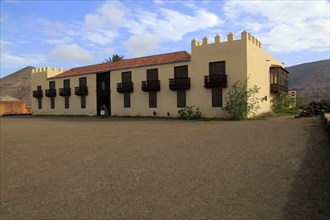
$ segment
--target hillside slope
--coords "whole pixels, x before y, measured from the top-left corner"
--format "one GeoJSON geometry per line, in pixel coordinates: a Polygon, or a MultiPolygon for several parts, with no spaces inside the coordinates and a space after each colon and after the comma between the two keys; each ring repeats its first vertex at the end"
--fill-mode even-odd
{"type": "Polygon", "coordinates": [[[289,90],[293,90],[297,91],[297,97],[301,97],[307,103],[313,101],[319,101],[322,99],[330,99],[330,59],[324,60],[292,66],[287,68],[289,72],[289,90]]]}
{"type": "Polygon", "coordinates": [[[5,77],[0,79],[0,95],[4,96],[7,95],[11,96],[18,99],[23,100],[30,104],[31,104],[31,77],[32,69],[35,67],[29,66],[20,70],[5,77]]]}

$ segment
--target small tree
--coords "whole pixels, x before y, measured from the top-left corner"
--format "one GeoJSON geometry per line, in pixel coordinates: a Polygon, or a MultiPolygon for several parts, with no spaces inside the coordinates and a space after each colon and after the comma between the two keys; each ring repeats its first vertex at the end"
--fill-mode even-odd
{"type": "Polygon", "coordinates": [[[199,108],[194,106],[188,106],[183,109],[178,110],[178,114],[179,114],[181,119],[188,120],[198,120],[202,118],[203,116],[199,108]]]}
{"type": "Polygon", "coordinates": [[[277,99],[273,102],[273,106],[272,106],[275,113],[284,114],[297,113],[298,111],[298,107],[296,107],[295,102],[296,101],[287,95],[289,94],[286,94],[277,99]]]}
{"type": "Polygon", "coordinates": [[[238,81],[233,84],[229,90],[228,95],[227,93],[228,97],[226,100],[226,104],[224,109],[226,110],[229,115],[230,120],[231,119],[238,120],[242,120],[247,118],[248,116],[252,116],[256,114],[257,110],[260,108],[259,104],[259,100],[256,96],[258,93],[260,89],[261,88],[255,85],[252,87],[248,87],[248,80],[243,80],[245,81],[238,81]]]}
{"type": "Polygon", "coordinates": [[[125,60],[124,56],[123,55],[113,54],[113,56],[106,59],[105,60],[103,63],[113,62],[122,61],[120,60],[125,60]]]}

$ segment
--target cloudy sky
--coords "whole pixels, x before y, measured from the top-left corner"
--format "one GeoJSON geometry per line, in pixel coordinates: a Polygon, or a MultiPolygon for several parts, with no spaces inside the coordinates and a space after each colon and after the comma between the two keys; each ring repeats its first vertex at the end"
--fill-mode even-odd
{"type": "Polygon", "coordinates": [[[128,1],[56,0],[1,0],[1,78],[28,65],[37,67],[52,66],[67,68],[98,63],[115,53],[129,58],[185,50],[190,52],[190,41],[194,38],[200,40],[206,35],[212,40],[216,34],[220,34],[224,40],[228,33],[232,32],[236,38],[240,38],[240,33],[245,29],[260,40],[266,50],[288,66],[325,59],[329,59],[329,28],[330,24],[329,15],[330,8],[329,1],[239,1],[181,1],[170,0],[139,1],[135,0],[128,1]]]}

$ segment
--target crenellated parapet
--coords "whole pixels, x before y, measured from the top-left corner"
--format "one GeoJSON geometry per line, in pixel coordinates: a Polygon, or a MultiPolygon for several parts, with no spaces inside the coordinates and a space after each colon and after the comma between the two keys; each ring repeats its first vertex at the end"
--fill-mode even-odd
{"type": "Polygon", "coordinates": [[[221,40],[221,36],[220,35],[216,35],[214,38],[214,43],[209,43],[209,39],[206,37],[203,38],[201,42],[195,39],[192,40],[191,43],[192,48],[195,47],[208,45],[213,44],[218,44],[227,43],[227,44],[235,41],[244,41],[249,42],[260,48],[262,48],[262,45],[260,41],[256,38],[246,31],[244,30],[241,34],[241,39],[235,40],[234,37],[233,33],[231,31],[227,36],[227,41],[222,42],[221,40]]]}
{"type": "Polygon", "coordinates": [[[48,67],[44,67],[32,69],[32,74],[36,74],[40,75],[45,74],[46,77],[48,78],[53,77],[62,73],[68,70],[61,67],[58,69],[55,67],[54,66],[51,70],[51,68],[47,66],[48,67]]]}

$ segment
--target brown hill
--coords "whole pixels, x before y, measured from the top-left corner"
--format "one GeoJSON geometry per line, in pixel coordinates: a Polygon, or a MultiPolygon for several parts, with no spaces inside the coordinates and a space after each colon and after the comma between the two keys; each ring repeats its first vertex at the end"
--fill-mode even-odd
{"type": "Polygon", "coordinates": [[[288,78],[289,82],[289,90],[293,90],[297,91],[297,98],[301,97],[306,104],[313,101],[319,101],[323,99],[330,99],[330,59],[327,60],[324,60],[292,66],[287,68],[290,73],[288,78]]]}
{"type": "Polygon", "coordinates": [[[29,104],[31,104],[31,77],[32,69],[35,67],[29,66],[18,71],[0,79],[0,95],[3,96],[7,95],[24,101],[28,103],[29,104]]]}

